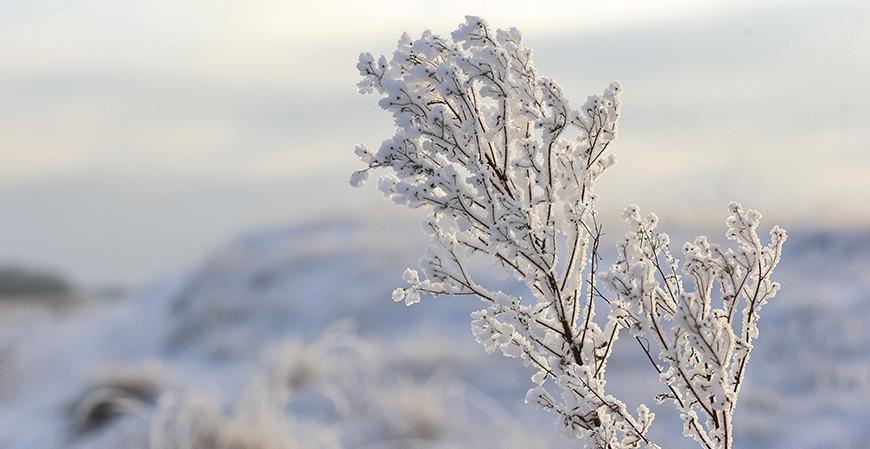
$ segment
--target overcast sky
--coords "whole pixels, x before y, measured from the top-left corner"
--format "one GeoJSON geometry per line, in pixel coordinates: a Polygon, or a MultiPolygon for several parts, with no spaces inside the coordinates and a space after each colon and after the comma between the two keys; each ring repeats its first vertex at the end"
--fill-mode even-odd
{"type": "Polygon", "coordinates": [[[630,201],[659,213],[663,223],[708,227],[721,222],[725,203],[735,198],[764,212],[768,224],[776,220],[792,227],[867,227],[870,223],[870,85],[870,11],[865,2],[685,1],[459,2],[348,2],[238,1],[0,0],[0,260],[56,268],[87,282],[141,282],[191,265],[228,237],[252,227],[297,222],[321,215],[350,216],[391,210],[373,189],[353,192],[347,185],[348,173],[357,165],[351,149],[357,142],[375,146],[391,134],[390,117],[376,107],[376,98],[357,95],[355,63],[359,51],[390,53],[402,31],[418,34],[427,27],[446,35],[468,14],[483,15],[496,27],[516,26],[523,31],[541,73],[555,78],[577,104],[615,79],[624,85],[622,133],[614,149],[620,162],[600,187],[600,195],[614,212],[630,201]]]}

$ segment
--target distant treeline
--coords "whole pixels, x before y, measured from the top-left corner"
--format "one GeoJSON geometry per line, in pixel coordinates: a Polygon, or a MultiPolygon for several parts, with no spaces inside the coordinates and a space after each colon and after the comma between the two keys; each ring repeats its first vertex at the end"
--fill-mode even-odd
{"type": "Polygon", "coordinates": [[[72,289],[71,286],[67,280],[57,274],[41,271],[17,267],[0,267],[0,297],[41,296],[60,296],[70,294],[72,289]]]}

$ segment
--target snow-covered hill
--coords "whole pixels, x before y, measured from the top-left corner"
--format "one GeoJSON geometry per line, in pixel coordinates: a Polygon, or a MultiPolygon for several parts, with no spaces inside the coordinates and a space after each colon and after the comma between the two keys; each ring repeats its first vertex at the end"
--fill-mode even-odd
{"type": "MultiPolygon", "coordinates": [[[[389,294],[423,246],[417,226],[400,220],[333,220],[249,233],[220,249],[189,274],[159,282],[120,301],[92,300],[82,305],[48,309],[35,306],[4,307],[0,316],[0,448],[74,447],[456,447],[565,447],[572,443],[555,435],[551,418],[521,404],[529,376],[519,364],[483,352],[470,335],[468,315],[478,304],[468,298],[429,300],[411,309],[390,302],[389,294]]],[[[793,232],[778,276],[784,290],[765,311],[760,338],[737,414],[737,448],[822,448],[869,447],[870,393],[870,232],[793,232]]],[[[646,395],[656,387],[655,378],[626,345],[612,359],[613,386],[632,401],[653,402],[646,395]]],[[[691,447],[680,437],[677,417],[659,410],[652,437],[669,448],[691,447]]]]}

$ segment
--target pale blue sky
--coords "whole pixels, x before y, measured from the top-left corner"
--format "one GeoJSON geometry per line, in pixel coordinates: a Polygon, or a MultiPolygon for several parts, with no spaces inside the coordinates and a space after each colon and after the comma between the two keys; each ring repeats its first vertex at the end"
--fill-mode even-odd
{"type": "Polygon", "coordinates": [[[376,98],[356,95],[354,62],[360,50],[389,53],[402,30],[416,34],[426,28],[447,35],[466,13],[484,15],[495,26],[520,27],[542,73],[554,77],[578,103],[614,79],[624,83],[624,119],[615,151],[620,162],[600,187],[605,206],[614,210],[631,201],[658,212],[664,224],[712,226],[720,222],[724,205],[734,198],[791,227],[870,226],[870,127],[870,9],[861,2],[632,2],[498,2],[400,2],[172,1],[132,2],[120,1],[0,0],[0,261],[17,261],[58,268],[88,282],[139,282],[191,265],[230,235],[251,227],[301,221],[317,215],[352,215],[391,210],[372,189],[352,192],[345,181],[356,163],[351,151],[355,143],[377,144],[391,133],[389,116],[376,108],[376,98]]]}

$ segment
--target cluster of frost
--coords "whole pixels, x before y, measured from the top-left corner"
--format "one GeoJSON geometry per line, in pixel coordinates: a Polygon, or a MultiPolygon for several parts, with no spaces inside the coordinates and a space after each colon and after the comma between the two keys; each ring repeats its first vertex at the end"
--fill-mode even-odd
{"type": "Polygon", "coordinates": [[[616,82],[575,109],[554,81],[538,74],[517,29],[493,31],[482,18],[468,17],[448,39],[426,30],[418,40],[404,34],[391,58],[360,55],[360,93],[379,93],[381,107],[393,115],[397,132],[376,150],[358,146],[354,152],[367,166],[351,175],[351,185],[360,186],[376,168],[390,169],[377,181],[381,192],[395,203],[426,210],[430,244],[417,269],[408,269],[403,276],[409,287],[394,290],[393,299],[409,305],[419,302],[422,295],[469,295],[481,298],[487,307],[472,314],[472,332],[485,349],[519,359],[535,371],[527,401],[557,416],[565,432],[581,439],[587,447],[620,449],[657,446],[646,437],[654,416],[644,404],[632,411],[606,388],[606,368],[615,341],[627,329],[668,389],[657,400],[671,399],[682,415],[685,434],[707,448],[732,448],[732,415],[757,329],[758,311],[779,289],[769,278],[779,259],[786,233],[775,227],[768,246],[758,239],[759,214],[731,204],[727,237],[739,244],[737,249],[720,249],[701,237],[684,247],[685,263],[681,264],[670,254],[668,235],[656,232],[656,215],[641,216],[636,206],[629,206],[623,216],[632,228],[618,248],[619,260],[605,271],[598,251],[602,233],[594,190],[597,179],[616,162],[609,148],[616,135],[622,87],[616,82]],[[471,259],[485,257],[499,275],[510,276],[527,287],[528,298],[513,296],[483,285],[479,273],[473,273],[471,259]],[[713,307],[713,297],[721,295],[721,308],[713,307]],[[596,305],[605,307],[606,313],[596,317],[596,305]]]}

